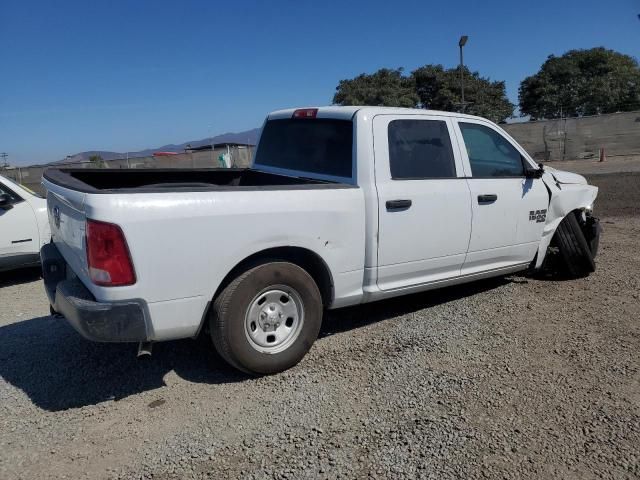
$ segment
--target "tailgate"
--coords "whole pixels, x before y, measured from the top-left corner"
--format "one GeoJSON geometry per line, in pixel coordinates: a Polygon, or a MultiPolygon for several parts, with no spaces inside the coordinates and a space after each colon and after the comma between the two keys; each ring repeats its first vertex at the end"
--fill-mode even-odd
{"type": "Polygon", "coordinates": [[[62,187],[46,182],[47,194],[47,209],[52,236],[52,240],[71,268],[83,281],[88,279],[85,239],[85,224],[84,199],[87,194],[62,187]]]}

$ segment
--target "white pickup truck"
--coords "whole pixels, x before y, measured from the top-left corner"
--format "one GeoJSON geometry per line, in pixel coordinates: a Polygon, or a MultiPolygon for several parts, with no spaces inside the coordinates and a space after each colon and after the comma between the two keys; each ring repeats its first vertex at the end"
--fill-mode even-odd
{"type": "Polygon", "coordinates": [[[4,176],[0,176],[0,271],[10,270],[39,265],[40,261],[40,250],[43,245],[49,242],[51,238],[47,213],[46,200],[25,187],[4,176]]]}
{"type": "Polygon", "coordinates": [[[598,190],[579,175],[539,167],[519,145],[499,127],[485,119],[454,113],[397,108],[332,106],[278,111],[267,116],[251,169],[163,170],[120,170],[48,169],[44,176],[53,241],[42,250],[45,286],[53,309],[63,315],[86,339],[110,342],[152,342],[197,336],[203,328],[208,331],[219,354],[235,367],[255,375],[283,371],[300,361],[318,336],[324,309],[343,307],[514,272],[542,267],[551,251],[566,276],[584,276],[594,270],[600,228],[591,211],[598,190]]]}

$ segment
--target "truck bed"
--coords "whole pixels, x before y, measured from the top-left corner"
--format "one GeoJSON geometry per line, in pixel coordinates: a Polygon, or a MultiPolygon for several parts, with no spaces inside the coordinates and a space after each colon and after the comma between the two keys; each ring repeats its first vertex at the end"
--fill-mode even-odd
{"type": "Polygon", "coordinates": [[[86,193],[142,193],[188,191],[245,190],[268,189],[272,190],[287,189],[348,188],[353,186],[347,184],[271,173],[250,169],[126,169],[95,169],[49,168],[44,173],[44,178],[59,186],[86,193]]]}
{"type": "Polygon", "coordinates": [[[191,337],[197,334],[211,299],[228,274],[239,264],[255,255],[270,251],[276,256],[282,248],[293,250],[295,254],[314,255],[331,273],[332,307],[359,302],[362,292],[365,234],[365,197],[362,189],[354,185],[311,180],[301,177],[275,175],[258,170],[109,170],[54,169],[47,170],[44,178],[53,242],[66,263],[65,271],[72,272],[97,302],[129,303],[143,299],[149,319],[148,339],[155,341],[191,337]],[[113,287],[94,284],[89,271],[86,237],[88,220],[117,225],[124,236],[136,276],[135,284],[113,287]]]}

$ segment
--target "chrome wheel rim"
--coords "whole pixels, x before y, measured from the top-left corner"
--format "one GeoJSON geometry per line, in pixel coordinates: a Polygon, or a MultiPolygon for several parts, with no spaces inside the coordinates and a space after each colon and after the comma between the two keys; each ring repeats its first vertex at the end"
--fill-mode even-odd
{"type": "Polygon", "coordinates": [[[272,354],[284,351],[292,345],[299,335],[304,322],[304,307],[299,293],[293,288],[283,285],[275,285],[267,288],[260,292],[250,303],[245,316],[245,331],[247,339],[252,347],[260,352],[272,354]]]}

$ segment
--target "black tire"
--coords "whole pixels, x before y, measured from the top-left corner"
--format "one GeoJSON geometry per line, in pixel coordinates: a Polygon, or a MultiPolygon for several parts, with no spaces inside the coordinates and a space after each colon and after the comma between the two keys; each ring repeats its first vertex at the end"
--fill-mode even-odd
{"type": "Polygon", "coordinates": [[[254,375],[271,374],[283,371],[297,364],[307,353],[318,336],[322,321],[323,309],[322,299],[318,287],[309,273],[297,265],[283,261],[273,261],[253,267],[236,278],[215,298],[210,314],[210,334],[217,352],[231,365],[240,370],[254,375]],[[298,294],[303,306],[303,320],[296,338],[285,350],[274,353],[266,353],[258,350],[249,340],[246,328],[245,317],[252,302],[259,293],[275,285],[290,287],[298,294]]]}
{"type": "Polygon", "coordinates": [[[599,247],[599,241],[602,228],[598,219],[592,216],[587,216],[585,224],[583,230],[585,237],[589,245],[590,250],[594,259],[597,255],[599,247]]]}
{"type": "Polygon", "coordinates": [[[569,276],[573,278],[577,278],[586,276],[590,273],[595,271],[595,265],[594,256],[590,246],[585,237],[575,212],[571,212],[561,222],[556,231],[554,240],[559,250],[560,255],[565,272],[569,276]]]}

